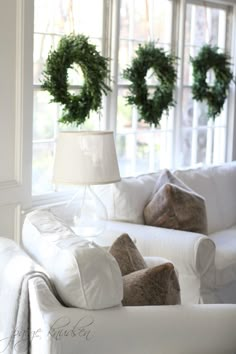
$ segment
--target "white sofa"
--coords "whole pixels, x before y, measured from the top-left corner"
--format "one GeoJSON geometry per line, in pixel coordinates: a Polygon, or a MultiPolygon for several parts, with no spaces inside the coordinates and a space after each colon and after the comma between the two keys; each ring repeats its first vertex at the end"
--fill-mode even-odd
{"type": "MultiPolygon", "coordinates": [[[[28,354],[73,354],[77,353],[90,354],[145,354],[236,354],[236,339],[235,335],[236,319],[236,305],[225,304],[215,305],[187,305],[165,306],[130,307],[114,306],[110,308],[98,310],[89,310],[65,306],[57,299],[56,294],[43,269],[41,268],[11,240],[0,237],[0,351],[9,354],[23,353],[28,354]]],[[[51,231],[48,235],[49,228],[47,224],[42,237],[58,236],[51,231]]],[[[60,233],[60,225],[56,226],[60,233]]],[[[61,266],[57,262],[54,267],[61,266]]],[[[39,245],[35,244],[35,249],[39,245]]]]}
{"type": "Polygon", "coordinates": [[[112,241],[117,234],[126,232],[132,237],[136,239],[138,248],[144,256],[162,256],[173,262],[178,270],[183,304],[194,303],[236,303],[236,161],[222,165],[185,170],[173,171],[174,175],[183,181],[186,185],[205,198],[208,223],[208,236],[195,233],[161,228],[144,225],[143,210],[150,199],[157,179],[160,173],[148,174],[136,177],[126,178],[115,184],[97,186],[96,190],[108,211],[107,232],[102,236],[98,237],[98,242],[105,244],[112,241]]]}

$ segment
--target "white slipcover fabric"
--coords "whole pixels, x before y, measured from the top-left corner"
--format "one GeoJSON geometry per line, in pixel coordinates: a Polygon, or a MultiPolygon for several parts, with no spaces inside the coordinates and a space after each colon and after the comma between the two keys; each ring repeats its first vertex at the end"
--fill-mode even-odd
{"type": "MultiPolygon", "coordinates": [[[[181,291],[181,298],[182,304],[190,304],[202,302],[202,294],[206,292],[205,286],[208,289],[214,286],[215,272],[214,268],[215,250],[215,244],[210,238],[200,234],[182,231],[135,224],[123,222],[109,221],[107,224],[107,232],[97,237],[96,242],[103,246],[111,244],[121,233],[128,233],[132,239],[136,240],[136,245],[143,256],[163,257],[171,261],[175,266],[178,272],[181,291]],[[202,281],[207,279],[207,283],[202,281]]],[[[206,295],[204,302],[208,302],[206,295]]],[[[210,299],[209,302],[215,302],[210,299]]]]}
{"type": "Polygon", "coordinates": [[[174,174],[193,190],[205,198],[206,204],[208,224],[208,232],[209,234],[226,229],[234,225],[236,221],[236,162],[232,162],[218,166],[207,167],[195,169],[181,170],[175,171],[174,174]]]}
{"type": "Polygon", "coordinates": [[[30,353],[30,342],[28,334],[30,331],[30,326],[29,319],[30,315],[29,296],[28,288],[29,280],[35,277],[44,281],[52,291],[53,287],[48,277],[40,266],[35,263],[14,241],[0,236],[0,353],[9,354],[30,353]]]}
{"type": "Polygon", "coordinates": [[[60,296],[66,305],[88,309],[101,309],[119,305],[123,297],[123,285],[121,273],[118,265],[115,259],[104,249],[74,234],[74,232],[60,220],[55,217],[52,213],[45,211],[36,211],[27,215],[24,223],[22,236],[23,244],[28,253],[40,264],[43,266],[51,277],[60,296]]]}
{"type": "Polygon", "coordinates": [[[114,184],[96,186],[95,190],[97,194],[107,209],[108,215],[108,220],[116,220],[123,221],[140,224],[144,224],[143,210],[152,194],[156,181],[160,173],[149,173],[151,174],[141,175],[137,177],[131,177],[122,179],[121,181],[114,184]]]}
{"type": "Polygon", "coordinates": [[[219,288],[236,281],[236,225],[226,230],[220,231],[214,233],[209,236],[216,246],[215,265],[216,269],[216,273],[215,277],[216,281],[216,286],[219,288]]]}
{"type": "Polygon", "coordinates": [[[35,278],[31,280],[30,286],[31,320],[31,331],[36,334],[32,340],[31,347],[31,354],[73,354],[77,353],[90,354],[198,354],[236,354],[236,338],[235,334],[236,322],[236,305],[207,305],[123,307],[117,307],[100,311],[88,311],[79,309],[63,307],[55,298],[43,281],[35,278]]]}

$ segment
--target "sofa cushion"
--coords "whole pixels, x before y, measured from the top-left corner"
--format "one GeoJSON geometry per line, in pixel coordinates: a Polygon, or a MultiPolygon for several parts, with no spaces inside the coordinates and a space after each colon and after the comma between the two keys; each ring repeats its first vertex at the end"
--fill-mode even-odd
{"type": "Polygon", "coordinates": [[[236,281],[236,225],[229,229],[220,231],[214,233],[209,236],[216,246],[215,263],[216,275],[215,273],[216,283],[216,287],[221,287],[236,281]]]}
{"type": "Polygon", "coordinates": [[[228,163],[218,166],[212,168],[213,179],[215,188],[215,192],[217,196],[217,205],[220,211],[221,225],[220,230],[229,228],[236,224],[236,162],[231,162],[233,163],[228,163]]]}
{"type": "Polygon", "coordinates": [[[118,265],[113,256],[102,248],[74,234],[75,233],[60,220],[55,217],[52,213],[45,211],[36,211],[27,215],[23,227],[23,245],[32,258],[44,267],[52,279],[60,296],[66,305],[88,309],[100,309],[114,306],[120,304],[123,296],[123,285],[121,273],[118,265]]]}
{"type": "Polygon", "coordinates": [[[153,173],[151,174],[141,175],[137,177],[132,177],[124,178],[119,182],[111,184],[96,186],[95,190],[97,194],[102,201],[106,208],[108,213],[108,219],[111,220],[122,221],[140,224],[144,224],[143,211],[145,206],[149,200],[152,194],[157,178],[160,175],[157,173],[153,173]]]}
{"type": "Polygon", "coordinates": [[[147,268],[147,266],[144,259],[140,253],[136,246],[128,234],[122,234],[121,236],[116,239],[110,248],[109,252],[111,253],[116,260],[119,265],[122,275],[125,275],[142,269],[147,268]]]}
{"type": "Polygon", "coordinates": [[[169,172],[170,171],[165,170],[157,181],[155,188],[156,192],[151,200],[144,209],[144,216],[146,224],[153,226],[196,232],[206,234],[207,232],[207,223],[205,203],[204,199],[191,190],[169,172]]]}
{"type": "Polygon", "coordinates": [[[196,169],[178,170],[174,173],[178,178],[197,193],[205,198],[208,224],[208,232],[209,234],[231,227],[236,221],[236,195],[235,191],[236,171],[236,161],[231,163],[228,163],[218,166],[205,167],[196,169]]]}
{"type": "Polygon", "coordinates": [[[175,272],[174,267],[171,263],[166,263],[161,265],[154,267],[141,270],[131,273],[123,277],[124,285],[124,297],[122,303],[125,306],[136,306],[159,305],[171,305],[180,304],[180,290],[179,286],[178,279],[175,272]]]}

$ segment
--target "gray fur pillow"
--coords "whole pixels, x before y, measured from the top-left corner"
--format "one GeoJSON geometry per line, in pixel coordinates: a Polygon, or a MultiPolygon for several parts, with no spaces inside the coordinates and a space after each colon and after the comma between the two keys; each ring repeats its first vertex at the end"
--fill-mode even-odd
{"type": "Polygon", "coordinates": [[[192,191],[191,189],[178,178],[173,175],[168,169],[164,169],[158,178],[155,185],[154,192],[154,193],[158,191],[162,186],[168,183],[175,185],[182,188],[183,189],[187,190],[192,191]]]}
{"type": "Polygon", "coordinates": [[[129,236],[128,234],[123,234],[117,238],[114,242],[110,248],[109,252],[111,253],[116,260],[119,265],[122,275],[125,275],[142,269],[147,268],[147,266],[141,254],[132,240],[129,236]]]}
{"type": "Polygon", "coordinates": [[[134,272],[123,277],[124,289],[124,295],[122,303],[125,306],[136,306],[159,305],[175,305],[181,303],[180,294],[180,289],[178,279],[174,267],[171,263],[167,263],[154,267],[141,270],[134,272]]]}
{"type": "Polygon", "coordinates": [[[144,209],[144,215],[145,223],[149,225],[167,228],[196,232],[198,233],[207,234],[207,219],[205,202],[204,198],[199,195],[186,186],[179,180],[168,172],[168,175],[165,171],[163,175],[158,179],[156,186],[156,191],[151,200],[144,209]],[[169,179],[172,182],[168,182],[168,176],[172,176],[169,179]]]}

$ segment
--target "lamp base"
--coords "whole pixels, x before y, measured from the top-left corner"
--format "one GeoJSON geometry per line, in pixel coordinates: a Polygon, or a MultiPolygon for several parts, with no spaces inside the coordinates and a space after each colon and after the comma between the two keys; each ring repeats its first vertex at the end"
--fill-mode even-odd
{"type": "Polygon", "coordinates": [[[84,186],[84,188],[81,197],[81,191],[77,192],[70,202],[66,206],[72,208],[73,218],[71,227],[76,234],[83,237],[95,237],[102,233],[105,229],[106,225],[107,215],[106,208],[90,186],[84,186]]]}

